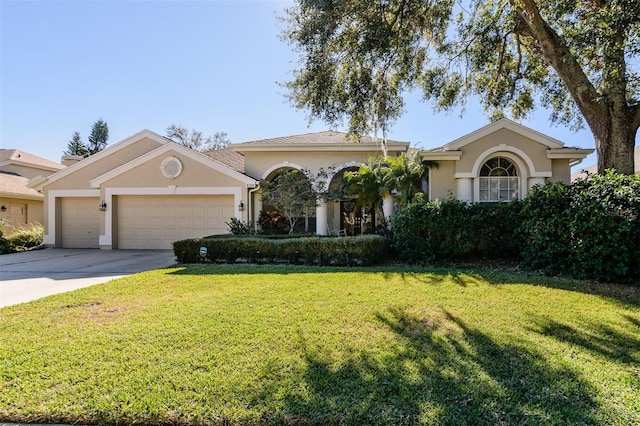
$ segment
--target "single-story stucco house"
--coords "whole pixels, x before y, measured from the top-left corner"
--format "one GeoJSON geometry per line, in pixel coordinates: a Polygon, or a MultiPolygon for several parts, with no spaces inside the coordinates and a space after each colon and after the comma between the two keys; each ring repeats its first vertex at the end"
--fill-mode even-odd
{"type": "Polygon", "coordinates": [[[28,186],[29,180],[37,176],[48,176],[64,168],[62,165],[18,149],[0,149],[0,218],[4,222],[3,230],[9,230],[18,229],[30,223],[43,223],[44,219],[43,194],[28,186]]]}
{"type": "MultiPolygon", "coordinates": [[[[58,247],[91,247],[109,249],[167,249],[176,240],[228,232],[227,222],[232,218],[255,224],[261,211],[260,180],[269,180],[283,170],[292,169],[306,170],[316,175],[323,171],[329,174],[320,193],[341,178],[343,171],[354,168],[381,152],[379,143],[373,138],[364,138],[357,143],[348,140],[343,132],[329,131],[232,144],[228,149],[203,153],[194,151],[148,130],[144,130],[50,176],[32,180],[31,186],[44,191],[46,215],[44,244],[58,247]]],[[[533,185],[550,181],[569,182],[571,165],[582,160],[594,150],[563,147],[561,142],[504,118],[437,149],[421,151],[422,159],[438,162],[429,172],[428,191],[430,199],[455,198],[470,201],[505,201],[522,198],[533,185]]],[[[310,229],[319,235],[326,235],[336,228],[342,228],[345,220],[357,220],[362,228],[365,221],[375,220],[370,213],[353,211],[353,200],[348,199],[329,202],[319,199],[315,210],[307,213],[313,223],[310,229]]],[[[409,142],[387,141],[388,156],[409,152],[409,142]]],[[[386,202],[385,215],[391,214],[393,202],[386,202]]]]}

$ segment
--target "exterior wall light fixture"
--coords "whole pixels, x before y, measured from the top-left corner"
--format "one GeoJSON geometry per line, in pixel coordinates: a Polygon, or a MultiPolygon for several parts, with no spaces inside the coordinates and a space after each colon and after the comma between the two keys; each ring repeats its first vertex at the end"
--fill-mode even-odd
{"type": "Polygon", "coordinates": [[[240,211],[244,211],[245,206],[243,202],[244,201],[240,201],[239,205],[238,206],[238,210],[240,211]]]}
{"type": "Polygon", "coordinates": [[[106,211],[107,209],[107,203],[103,200],[99,205],[99,210],[102,211],[106,211]]]}

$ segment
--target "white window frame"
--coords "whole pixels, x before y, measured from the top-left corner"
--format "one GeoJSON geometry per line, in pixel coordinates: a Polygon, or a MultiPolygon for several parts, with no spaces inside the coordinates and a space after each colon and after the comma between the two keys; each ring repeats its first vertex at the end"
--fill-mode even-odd
{"type": "Polygon", "coordinates": [[[479,202],[508,202],[521,199],[520,194],[521,183],[518,168],[515,162],[504,156],[495,156],[487,159],[480,168],[478,179],[479,181],[479,202]],[[487,176],[482,176],[482,171],[486,166],[490,167],[487,163],[493,160],[498,160],[498,165],[490,170],[487,176]],[[507,171],[507,175],[492,175],[493,171],[500,169],[507,171]],[[508,162],[507,168],[502,167],[501,161],[508,162]],[[512,169],[514,174],[510,174],[512,169]]]}

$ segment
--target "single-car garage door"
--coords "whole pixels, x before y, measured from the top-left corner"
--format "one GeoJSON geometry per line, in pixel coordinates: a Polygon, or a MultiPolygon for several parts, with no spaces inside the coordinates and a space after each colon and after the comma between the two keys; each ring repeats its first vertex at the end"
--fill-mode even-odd
{"type": "Polygon", "coordinates": [[[62,247],[67,248],[99,248],[100,221],[99,200],[98,198],[61,198],[61,239],[62,247]]]}
{"type": "Polygon", "coordinates": [[[117,246],[121,249],[171,249],[173,241],[190,238],[197,238],[213,234],[228,233],[228,226],[224,223],[229,221],[234,215],[234,197],[230,195],[215,195],[211,196],[117,196],[117,246]]]}

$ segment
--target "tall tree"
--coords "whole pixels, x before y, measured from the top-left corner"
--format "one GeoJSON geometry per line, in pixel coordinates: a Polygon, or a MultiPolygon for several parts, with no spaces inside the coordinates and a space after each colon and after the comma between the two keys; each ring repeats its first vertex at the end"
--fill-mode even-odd
{"type": "Polygon", "coordinates": [[[79,132],[75,131],[70,141],[68,142],[67,149],[63,154],[66,155],[76,155],[84,157],[88,156],[88,151],[82,140],[79,132]]]}
{"type": "Polygon", "coordinates": [[[109,136],[109,131],[107,123],[100,118],[94,123],[92,127],[91,132],[88,138],[88,143],[86,147],[88,152],[88,155],[92,155],[103,150],[106,147],[109,136]]]}
{"type": "Polygon", "coordinates": [[[210,150],[226,148],[230,142],[226,132],[217,132],[212,136],[205,137],[202,133],[193,129],[189,132],[184,126],[172,124],[166,129],[166,137],[176,142],[195,150],[204,152],[210,150]]]}
{"type": "Polygon", "coordinates": [[[351,132],[357,135],[388,128],[403,113],[405,92],[417,89],[439,109],[447,110],[464,105],[470,94],[479,97],[486,112],[494,119],[509,114],[516,119],[523,118],[540,105],[551,109],[551,121],[579,128],[585,120],[595,139],[599,172],[611,168],[626,174],[634,173],[633,151],[640,122],[640,0],[338,0],[298,0],[283,19],[288,24],[282,36],[297,49],[301,65],[287,85],[293,105],[309,110],[310,117],[338,125],[347,118],[351,132]]]}

